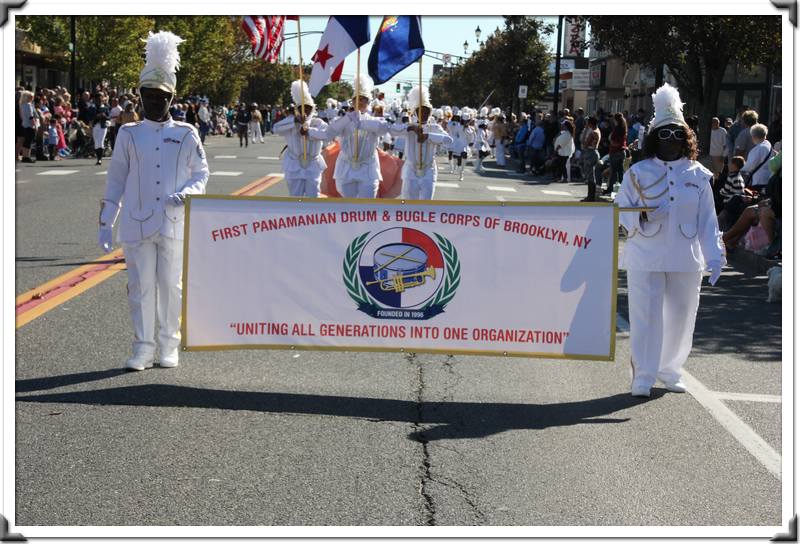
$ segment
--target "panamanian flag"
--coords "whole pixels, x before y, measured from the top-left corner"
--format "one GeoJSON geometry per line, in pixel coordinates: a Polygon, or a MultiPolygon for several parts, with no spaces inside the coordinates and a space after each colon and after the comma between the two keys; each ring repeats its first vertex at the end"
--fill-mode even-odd
{"type": "Polygon", "coordinates": [[[443,256],[438,245],[429,234],[412,228],[394,227],[375,234],[365,245],[359,259],[359,273],[360,279],[370,296],[385,307],[400,309],[408,309],[419,308],[433,297],[444,279],[445,266],[443,256]]]}
{"type": "Polygon", "coordinates": [[[331,82],[339,81],[342,73],[345,58],[360,47],[370,41],[369,16],[331,16],[321,39],[317,50],[311,58],[314,62],[309,84],[310,95],[316,97],[324,86],[331,82]]]}

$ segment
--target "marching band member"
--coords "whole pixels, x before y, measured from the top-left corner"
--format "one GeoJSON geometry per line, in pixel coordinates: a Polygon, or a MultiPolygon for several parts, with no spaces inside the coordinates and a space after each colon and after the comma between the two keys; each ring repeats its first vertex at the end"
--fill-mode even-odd
{"type": "Polygon", "coordinates": [[[377,150],[377,139],[389,130],[389,123],[381,118],[373,118],[367,111],[373,86],[371,78],[361,74],[353,85],[354,89],[358,89],[359,96],[354,97],[355,110],[336,120],[328,128],[329,133],[340,136],[341,150],[336,161],[334,176],[337,190],[344,198],[375,198],[382,178],[377,150]]]}
{"type": "Polygon", "coordinates": [[[485,157],[489,156],[490,150],[488,139],[487,120],[482,118],[479,122],[475,139],[475,149],[478,157],[475,164],[475,171],[478,175],[483,173],[482,162],[485,157]]]}
{"type": "Polygon", "coordinates": [[[391,130],[397,134],[406,132],[405,157],[402,173],[403,187],[402,192],[403,198],[415,200],[432,200],[438,173],[435,157],[437,146],[441,144],[448,145],[451,141],[450,137],[437,123],[429,122],[432,109],[427,88],[423,86],[413,88],[409,93],[408,99],[410,110],[418,115],[421,107],[422,119],[415,119],[417,123],[406,126],[402,124],[395,125],[391,130]]]}
{"type": "Polygon", "coordinates": [[[283,170],[291,196],[319,198],[322,173],[327,166],[321,154],[324,141],[328,138],[327,124],[315,115],[315,104],[310,94],[306,83],[296,79],[291,86],[291,93],[295,108],[295,114],[287,116],[274,126],[274,132],[284,137],[287,143],[287,148],[283,156],[283,170]],[[305,112],[300,112],[301,104],[304,104],[305,112]]]}
{"type": "Polygon", "coordinates": [[[134,332],[133,354],[124,365],[127,369],[142,370],[153,366],[156,351],[155,332],[156,313],[159,321],[158,342],[160,367],[174,367],[178,365],[178,348],[180,341],[181,279],[183,259],[184,202],[187,195],[204,193],[209,174],[206,158],[198,132],[193,125],[174,121],[169,114],[169,107],[176,93],[175,71],[179,65],[178,45],[184,40],[169,32],[159,32],[148,37],[146,44],[146,63],[140,75],[139,85],[144,111],[144,121],[125,124],[120,127],[108,172],[105,193],[100,209],[98,241],[104,252],[112,251],[112,228],[119,216],[118,240],[122,245],[128,270],[128,300],[134,332]]]}
{"type": "Polygon", "coordinates": [[[336,119],[338,112],[337,107],[337,101],[333,98],[327,98],[326,101],[326,108],[324,112],[324,116],[327,123],[331,123],[332,121],[336,119]]]}
{"type": "Polygon", "coordinates": [[[626,171],[616,202],[619,206],[656,208],[645,213],[621,212],[620,221],[628,233],[622,264],[627,270],[631,345],[632,396],[649,397],[651,388],[658,378],[672,392],[686,392],[686,387],[681,380],[681,369],[691,350],[703,270],[710,269],[709,284],[714,285],[719,278],[725,259],[712,196],[712,173],[697,161],[697,139],[684,120],[681,101],[677,89],[665,83],[653,96],[655,115],[645,141],[644,158],[626,171]]]}
{"type": "Polygon", "coordinates": [[[395,124],[392,128],[392,133],[394,137],[393,145],[393,149],[397,152],[400,159],[403,159],[405,150],[406,140],[406,129],[408,128],[409,120],[408,113],[402,112],[400,122],[395,124]]]}
{"type": "Polygon", "coordinates": [[[468,143],[466,128],[462,122],[460,109],[457,114],[454,110],[453,119],[448,126],[448,132],[453,141],[450,145],[451,167],[453,172],[459,174],[459,181],[463,181],[463,174],[465,163],[467,157],[468,143]]]}

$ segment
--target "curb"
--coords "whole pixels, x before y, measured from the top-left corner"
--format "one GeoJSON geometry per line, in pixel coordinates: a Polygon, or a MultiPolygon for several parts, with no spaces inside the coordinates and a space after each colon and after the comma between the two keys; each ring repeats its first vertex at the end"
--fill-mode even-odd
{"type": "Polygon", "coordinates": [[[728,264],[744,274],[754,276],[766,275],[767,271],[772,267],[781,265],[781,260],[772,260],[739,247],[736,251],[727,256],[728,264]]]}

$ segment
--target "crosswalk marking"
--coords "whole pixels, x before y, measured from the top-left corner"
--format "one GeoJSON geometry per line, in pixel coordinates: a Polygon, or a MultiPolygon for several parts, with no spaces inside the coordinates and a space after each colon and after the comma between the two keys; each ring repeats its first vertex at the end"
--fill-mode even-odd
{"type": "Polygon", "coordinates": [[[235,159],[238,157],[234,155],[217,155],[213,157],[216,159],[235,159]]]}
{"type": "Polygon", "coordinates": [[[16,184],[25,184],[30,182],[30,180],[18,180],[17,179],[16,184]]]}
{"type": "Polygon", "coordinates": [[[44,176],[57,176],[74,174],[79,172],[79,170],[55,169],[53,170],[46,170],[38,173],[35,175],[44,176]]]}
{"type": "Polygon", "coordinates": [[[544,194],[560,196],[573,196],[572,193],[564,191],[550,190],[544,190],[540,191],[544,194]]]}
{"type": "Polygon", "coordinates": [[[210,175],[215,176],[227,176],[232,177],[239,176],[243,174],[243,172],[221,171],[214,171],[216,172],[211,172],[210,175]]]}
{"type": "Polygon", "coordinates": [[[459,188],[460,186],[458,183],[442,182],[437,181],[436,184],[437,187],[454,188],[459,188]]]}
{"type": "Polygon", "coordinates": [[[108,174],[107,173],[107,171],[103,171],[95,173],[95,175],[99,176],[104,175],[108,174]]]}
{"type": "Polygon", "coordinates": [[[512,187],[487,186],[486,186],[486,189],[494,191],[515,192],[516,192],[516,189],[512,187]]]}
{"type": "Polygon", "coordinates": [[[256,157],[260,160],[280,160],[280,157],[262,156],[258,156],[260,157],[256,157]]]}
{"type": "Polygon", "coordinates": [[[781,403],[783,398],[779,395],[755,394],[724,392],[714,392],[714,394],[719,400],[742,401],[754,402],[777,403],[781,403]]]}

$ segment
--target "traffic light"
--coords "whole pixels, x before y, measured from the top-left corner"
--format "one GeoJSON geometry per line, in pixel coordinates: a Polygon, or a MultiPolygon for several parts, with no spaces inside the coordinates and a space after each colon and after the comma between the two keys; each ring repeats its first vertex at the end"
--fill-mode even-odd
{"type": "Polygon", "coordinates": [[[400,93],[401,89],[401,85],[402,84],[398,83],[396,85],[396,92],[399,93],[400,93]]]}

